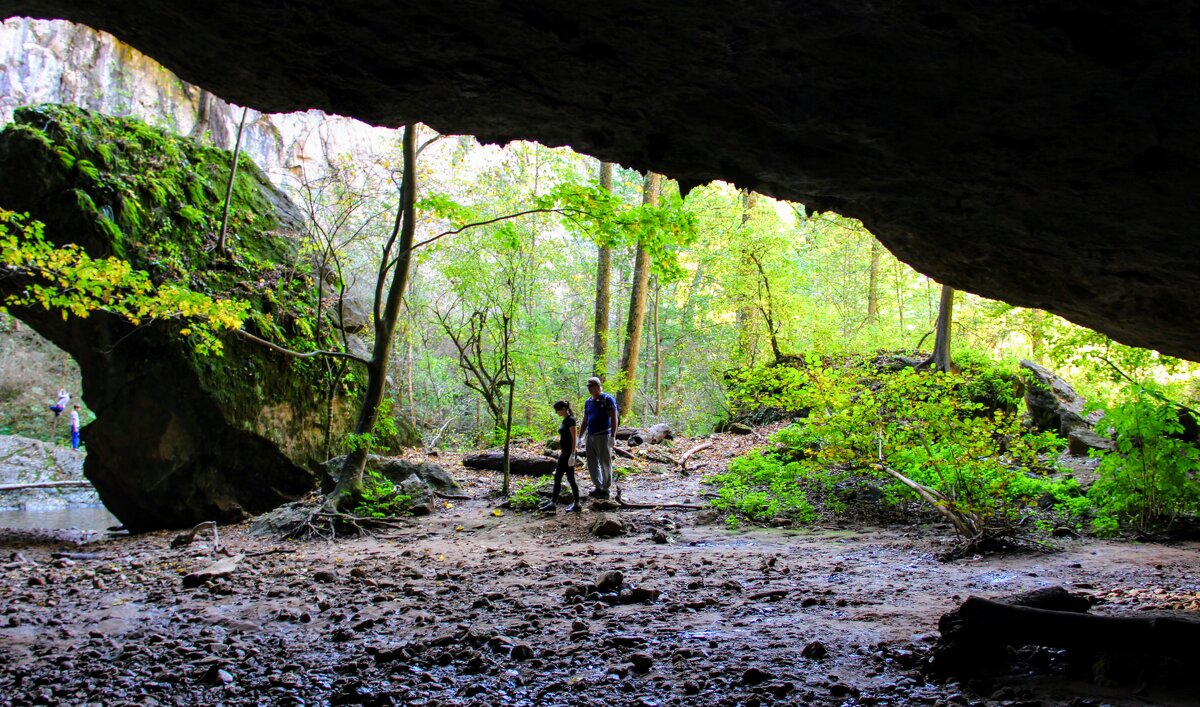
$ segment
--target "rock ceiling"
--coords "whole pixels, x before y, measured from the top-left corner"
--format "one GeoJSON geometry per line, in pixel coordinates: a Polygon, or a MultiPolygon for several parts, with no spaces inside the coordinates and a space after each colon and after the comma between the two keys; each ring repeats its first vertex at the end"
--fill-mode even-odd
{"type": "Polygon", "coordinates": [[[868,0],[611,2],[579,4],[466,0],[333,3],[324,1],[209,3],[150,0],[98,3],[79,0],[0,0],[0,14],[66,18],[106,30],[164,63],[182,77],[234,102],[272,111],[318,108],[388,126],[419,119],[444,132],[470,133],[495,142],[521,138],[563,145],[638,169],[654,168],[688,185],[719,178],[772,195],[861,218],[896,255],[942,283],[1021,305],[1044,308],[1128,342],[1200,360],[1200,10],[1188,2],[872,2],[868,0]]]}

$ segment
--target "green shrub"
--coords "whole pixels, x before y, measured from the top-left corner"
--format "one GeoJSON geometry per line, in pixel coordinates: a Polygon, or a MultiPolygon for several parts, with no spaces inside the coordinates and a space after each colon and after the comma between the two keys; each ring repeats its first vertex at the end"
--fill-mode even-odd
{"type": "Polygon", "coordinates": [[[1114,535],[1123,530],[1139,534],[1145,534],[1166,531],[1180,515],[1193,515],[1200,512],[1200,451],[1194,445],[1174,436],[1184,431],[1174,405],[1141,397],[1116,405],[1098,424],[1098,429],[1111,429],[1115,435],[1116,449],[1111,452],[1094,452],[1101,460],[1098,469],[1099,478],[1087,495],[1094,505],[1097,516],[1093,523],[1093,531],[1100,535],[1114,535]]]}
{"type": "Polygon", "coordinates": [[[396,484],[376,470],[368,469],[364,475],[361,499],[352,512],[356,516],[367,518],[383,518],[399,516],[408,513],[412,506],[412,499],[410,495],[398,492],[396,484]]]}
{"type": "MultiPolygon", "coordinates": [[[[975,363],[966,375],[916,371],[912,367],[886,373],[866,362],[840,361],[832,364],[811,360],[799,379],[790,378],[796,390],[770,390],[765,397],[742,391],[746,399],[770,399],[808,408],[808,417],[771,435],[774,449],[734,459],[727,472],[711,478],[718,488],[717,508],[738,513],[751,520],[766,520],[782,514],[804,522],[816,518],[811,498],[821,498],[825,512],[836,514],[846,511],[844,492],[872,478],[882,481],[885,502],[900,506],[921,498],[891,471],[940,494],[942,505],[984,534],[999,535],[1013,532],[1022,516],[1048,495],[1066,513],[1068,501],[1080,495],[1074,481],[1053,481],[1046,477],[1051,470],[1042,459],[1061,448],[1064,442],[1052,434],[1028,434],[1022,429],[1016,401],[1017,380],[1013,372],[975,363]]],[[[781,376],[769,378],[744,377],[743,383],[784,384],[781,376]]]]}
{"type": "Polygon", "coordinates": [[[536,510],[544,501],[542,494],[551,490],[552,481],[550,477],[541,477],[541,478],[518,481],[509,500],[509,505],[516,510],[536,510]]]}

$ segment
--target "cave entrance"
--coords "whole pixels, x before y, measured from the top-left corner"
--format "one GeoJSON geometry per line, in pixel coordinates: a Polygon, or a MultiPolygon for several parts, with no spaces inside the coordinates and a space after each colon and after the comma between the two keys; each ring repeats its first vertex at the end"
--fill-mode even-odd
{"type": "Polygon", "coordinates": [[[80,405],[79,416],[82,427],[94,417],[82,399],[82,373],[71,355],[10,314],[0,312],[0,490],[0,528],[102,530],[120,523],[103,505],[94,489],[84,484],[83,469],[86,445],[72,450],[70,414],[76,404],[80,405]],[[56,417],[49,406],[58,403],[61,389],[69,396],[65,410],[56,417]]]}

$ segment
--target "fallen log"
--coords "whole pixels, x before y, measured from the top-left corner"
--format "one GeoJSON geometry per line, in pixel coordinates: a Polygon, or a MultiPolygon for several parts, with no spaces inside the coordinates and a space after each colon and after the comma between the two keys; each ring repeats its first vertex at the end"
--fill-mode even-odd
{"type": "Polygon", "coordinates": [[[673,433],[669,425],[665,423],[658,423],[649,428],[636,430],[628,439],[630,446],[637,446],[645,444],[658,444],[673,437],[673,433]]]}
{"type": "Polygon", "coordinates": [[[649,460],[663,464],[672,465],[677,465],[679,461],[667,454],[644,448],[640,450],[640,454],[649,460]]]}
{"type": "Polygon", "coordinates": [[[613,446],[613,452],[618,456],[629,459],[636,459],[636,456],[627,450],[621,447],[613,446]]]}
{"type": "Polygon", "coordinates": [[[711,440],[699,444],[691,448],[684,453],[680,459],[679,465],[683,471],[687,471],[687,463],[691,456],[696,453],[710,448],[714,445],[711,440]]]}
{"type": "Polygon", "coordinates": [[[93,484],[84,480],[77,481],[63,481],[41,482],[35,482],[19,484],[10,484],[0,485],[0,491],[11,491],[31,489],[56,488],[91,488],[93,484]]]}
{"type": "MultiPolygon", "coordinates": [[[[537,476],[552,474],[558,462],[554,459],[521,453],[511,453],[510,458],[510,472],[515,474],[537,476]]],[[[503,471],[503,452],[494,450],[489,450],[464,457],[462,461],[464,467],[475,469],[498,471],[503,471]]]]}
{"type": "Polygon", "coordinates": [[[1023,595],[1000,602],[971,596],[957,609],[943,616],[938,624],[942,635],[932,654],[931,667],[938,673],[960,675],[976,673],[1003,660],[1005,648],[1009,646],[1037,646],[1066,649],[1087,655],[1099,653],[1125,653],[1141,655],[1170,656],[1186,654],[1200,641],[1200,622],[1167,617],[1098,616],[1086,613],[1087,598],[1074,596],[1060,589],[1040,596],[1023,595]]]}

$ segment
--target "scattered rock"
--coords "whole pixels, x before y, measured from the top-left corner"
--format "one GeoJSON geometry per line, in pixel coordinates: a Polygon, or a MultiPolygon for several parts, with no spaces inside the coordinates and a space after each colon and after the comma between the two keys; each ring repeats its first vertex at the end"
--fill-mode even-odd
{"type": "Polygon", "coordinates": [[[727,426],[727,431],[733,434],[744,435],[750,434],[754,431],[750,426],[739,422],[734,422],[727,426]]]}
{"type": "Polygon", "coordinates": [[[596,586],[599,591],[604,592],[617,592],[623,587],[624,576],[622,572],[618,570],[605,572],[600,575],[596,581],[596,586]]]}
{"type": "Polygon", "coordinates": [[[760,684],[772,678],[772,674],[757,667],[751,667],[744,672],[742,676],[742,682],[747,685],[752,686],[760,684]]]}
{"type": "Polygon", "coordinates": [[[626,528],[624,522],[618,518],[604,514],[591,524],[590,531],[593,535],[603,538],[619,536],[626,532],[626,528]]]}
{"type": "Polygon", "coordinates": [[[334,571],[328,570],[319,570],[313,573],[313,580],[318,582],[327,583],[334,583],[338,581],[337,575],[334,571]]]}
{"type": "Polygon", "coordinates": [[[527,643],[515,643],[510,650],[510,656],[513,660],[522,661],[528,660],[534,657],[533,649],[527,643]]]}
{"type": "Polygon", "coordinates": [[[628,656],[635,672],[642,673],[648,672],[652,667],[654,662],[652,657],[642,652],[638,652],[628,656]]]}
{"type": "Polygon", "coordinates": [[[801,652],[801,656],[813,660],[821,660],[829,654],[826,648],[820,641],[812,641],[805,646],[801,652]]]}

